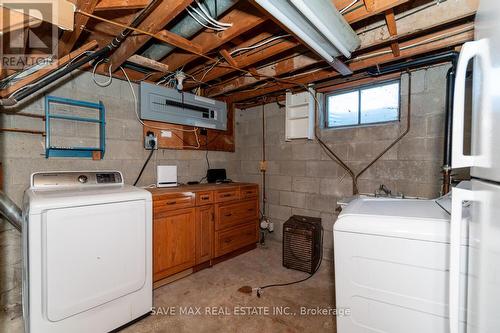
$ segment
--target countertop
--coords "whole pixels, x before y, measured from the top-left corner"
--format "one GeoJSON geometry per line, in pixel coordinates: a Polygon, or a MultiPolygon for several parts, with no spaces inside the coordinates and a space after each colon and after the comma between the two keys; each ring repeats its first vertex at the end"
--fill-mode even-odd
{"type": "Polygon", "coordinates": [[[155,194],[171,193],[190,192],[211,191],[215,190],[226,189],[243,186],[259,186],[255,183],[237,182],[233,182],[231,183],[226,183],[218,184],[210,183],[212,184],[204,183],[206,184],[185,185],[181,185],[173,187],[153,188],[144,188],[149,191],[154,195],[155,194]]]}

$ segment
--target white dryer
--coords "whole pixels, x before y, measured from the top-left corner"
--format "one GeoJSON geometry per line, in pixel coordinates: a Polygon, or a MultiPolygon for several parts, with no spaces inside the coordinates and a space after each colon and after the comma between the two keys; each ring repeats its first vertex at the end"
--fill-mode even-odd
{"type": "MultiPolygon", "coordinates": [[[[424,332],[441,333],[449,333],[448,312],[449,249],[449,236],[450,214],[444,209],[445,205],[435,200],[360,198],[351,202],[340,214],[334,226],[334,248],[336,305],[349,315],[337,317],[337,333],[420,333],[424,332]]],[[[462,244],[462,250],[467,252],[467,242],[465,237],[462,244]]]]}
{"type": "Polygon", "coordinates": [[[24,199],[23,252],[23,313],[26,332],[37,333],[89,333],[108,332],[149,313],[152,306],[152,201],[150,192],[123,183],[121,172],[86,172],[46,172],[32,174],[31,187],[25,193],[24,199]]]}

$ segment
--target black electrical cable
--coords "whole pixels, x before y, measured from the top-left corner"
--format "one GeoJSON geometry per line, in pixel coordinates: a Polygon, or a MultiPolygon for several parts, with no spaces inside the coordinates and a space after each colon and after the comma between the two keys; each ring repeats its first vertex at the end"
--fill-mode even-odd
{"type": "Polygon", "coordinates": [[[275,284],[271,284],[260,287],[257,288],[257,296],[260,297],[262,293],[262,290],[265,289],[273,287],[280,287],[287,286],[303,282],[309,279],[314,276],[319,269],[322,263],[323,255],[323,238],[324,232],[322,228],[321,229],[321,238],[320,249],[321,247],[320,259],[317,266],[312,274],[311,274],[307,277],[296,281],[285,283],[275,284]]]}
{"type": "Polygon", "coordinates": [[[142,175],[152,156],[155,150],[155,146],[156,146],[154,139],[150,141],[151,149],[150,153],[148,156],[144,164],[143,165],[139,174],[133,185],[136,186],[142,175]]]}

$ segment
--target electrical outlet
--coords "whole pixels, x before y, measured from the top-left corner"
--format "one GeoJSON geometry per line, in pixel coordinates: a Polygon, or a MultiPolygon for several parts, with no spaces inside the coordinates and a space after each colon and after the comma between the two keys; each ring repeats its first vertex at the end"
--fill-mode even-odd
{"type": "Polygon", "coordinates": [[[260,171],[263,172],[267,171],[267,161],[260,161],[260,171]]]}
{"type": "Polygon", "coordinates": [[[150,132],[144,139],[144,146],[146,150],[158,149],[158,145],[157,138],[154,134],[150,132]],[[154,146],[152,143],[152,140],[154,142],[154,146]]]}

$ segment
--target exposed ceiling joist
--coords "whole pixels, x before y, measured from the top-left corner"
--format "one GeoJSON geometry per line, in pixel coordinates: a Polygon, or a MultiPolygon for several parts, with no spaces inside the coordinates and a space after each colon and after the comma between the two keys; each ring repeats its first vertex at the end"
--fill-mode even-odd
{"type": "MultiPolygon", "coordinates": [[[[385,12],[385,18],[388,30],[391,37],[393,37],[397,36],[397,27],[393,9],[390,9],[385,12]]],[[[399,45],[397,39],[394,39],[392,43],[391,44],[391,48],[393,53],[396,57],[400,55],[400,50],[399,45]]]]}
{"type": "MultiPolygon", "coordinates": [[[[74,31],[64,31],[59,41],[58,48],[58,56],[59,58],[66,55],[72,50],[84,29],[86,25],[90,18],[80,13],[76,13],[75,16],[74,27],[74,31]]],[[[75,4],[78,10],[82,10],[90,13],[94,12],[96,6],[99,0],[77,0],[75,4]]]]}
{"type": "MultiPolygon", "coordinates": [[[[386,47],[355,58],[350,63],[350,68],[354,71],[358,71],[363,69],[397,60],[419,55],[458,45],[474,39],[473,24],[465,24],[460,26],[446,29],[408,41],[400,43],[401,49],[400,56],[396,57],[394,56],[390,47],[386,47]]],[[[295,87],[298,85],[278,83],[267,87],[262,87],[252,91],[245,91],[234,93],[230,98],[230,102],[239,102],[256,98],[268,94],[295,87]]],[[[303,85],[339,76],[337,72],[327,69],[320,69],[311,73],[300,74],[289,78],[303,85]]]]}
{"type": "Polygon", "coordinates": [[[135,54],[133,55],[127,59],[127,61],[132,63],[138,65],[151,69],[164,73],[165,73],[169,72],[169,68],[168,65],[166,65],[160,62],[135,54]]]}
{"type": "Polygon", "coordinates": [[[244,88],[265,79],[262,75],[271,76],[279,76],[293,71],[302,69],[308,66],[316,64],[322,60],[313,54],[304,54],[296,53],[285,59],[258,69],[256,69],[252,76],[244,75],[235,78],[229,79],[219,84],[212,86],[205,90],[206,94],[210,97],[212,97],[233,91],[234,90],[244,88]]]}
{"type": "Polygon", "coordinates": [[[377,1],[370,0],[362,1],[360,0],[350,9],[344,14],[344,18],[351,24],[365,19],[371,16],[383,13],[387,10],[396,7],[405,3],[409,2],[411,0],[375,0],[377,1]],[[367,9],[371,7],[371,11],[367,9]],[[368,6],[364,4],[369,3],[368,6]]]}
{"type": "MultiPolygon", "coordinates": [[[[262,50],[260,56],[253,55],[244,60],[236,60],[243,67],[249,66],[264,59],[272,57],[280,53],[288,50],[298,45],[299,43],[288,42],[288,45],[284,44],[276,44],[276,46],[269,47],[262,50]]],[[[352,14],[346,14],[345,17],[348,23],[356,22],[361,15],[365,18],[382,13],[384,8],[390,8],[388,10],[407,1],[384,0],[383,3],[376,6],[371,11],[367,13],[366,10],[361,10],[357,9],[352,11],[357,13],[356,15],[352,14]]],[[[217,67],[213,69],[202,79],[203,74],[196,76],[197,80],[204,82],[208,82],[218,78],[235,72],[234,69],[221,67],[217,67]]],[[[338,9],[342,9],[345,4],[342,0],[335,0],[334,3],[338,9]]],[[[185,87],[189,89],[200,85],[197,83],[190,84],[185,87]]],[[[366,0],[371,3],[372,0],[366,0]]],[[[210,68],[208,63],[207,65],[209,69],[210,68]]]]}
{"type": "MultiPolygon", "coordinates": [[[[175,40],[179,42],[189,42],[189,45],[195,44],[177,35],[171,36],[175,34],[163,32],[163,28],[189,5],[191,4],[192,0],[172,0],[170,1],[162,1],[144,21],[139,25],[138,29],[153,33],[157,33],[161,31],[161,34],[170,41],[175,40]]],[[[113,70],[118,69],[120,65],[139,50],[145,43],[151,39],[151,36],[147,35],[130,35],[116,51],[112,54],[111,61],[113,70]]]]}
{"type": "MultiPolygon", "coordinates": [[[[221,46],[227,42],[264,22],[266,18],[262,17],[257,11],[250,7],[244,10],[237,8],[232,10],[221,18],[219,21],[229,23],[234,22],[233,26],[226,30],[218,33],[203,31],[191,40],[195,44],[200,45],[204,53],[211,51],[221,46]]],[[[175,52],[161,61],[168,65],[173,72],[180,67],[200,57],[196,54],[175,52]]]]}
{"type": "MultiPolygon", "coordinates": [[[[429,33],[446,27],[451,24],[458,25],[472,19],[473,12],[468,12],[464,15],[460,15],[451,19],[441,17],[430,20],[422,21],[421,25],[414,25],[412,30],[405,29],[403,33],[393,36],[388,39],[382,39],[372,43],[362,42],[362,48],[356,52],[360,53],[365,49],[370,49],[379,48],[383,45],[390,45],[391,41],[406,40],[422,34],[427,31],[429,33]]],[[[220,94],[229,93],[234,90],[244,88],[265,80],[264,76],[260,78],[245,76],[240,76],[232,80],[228,79],[221,83],[217,83],[206,90],[207,95],[214,97],[220,94]]],[[[260,69],[259,72],[271,75],[276,67],[282,70],[276,70],[275,75],[282,75],[302,69],[303,60],[301,55],[297,55],[291,59],[285,59],[272,66],[268,66],[260,69]]],[[[318,59],[317,64],[322,63],[318,59]]]]}
{"type": "Polygon", "coordinates": [[[96,12],[99,11],[124,10],[129,10],[140,9],[144,8],[149,4],[149,0],[99,0],[99,2],[95,9],[96,12]]]}
{"type": "MultiPolygon", "coordinates": [[[[301,44],[296,41],[292,41],[287,39],[266,48],[253,53],[244,54],[239,56],[234,57],[234,59],[239,66],[243,68],[254,64],[261,61],[272,57],[276,55],[289,50],[301,44]]],[[[207,82],[229,74],[237,72],[235,69],[226,67],[215,67],[209,72],[205,76],[206,69],[195,76],[196,79],[203,82],[207,82]]],[[[186,86],[188,89],[194,87],[198,85],[197,82],[186,86]]]]}

